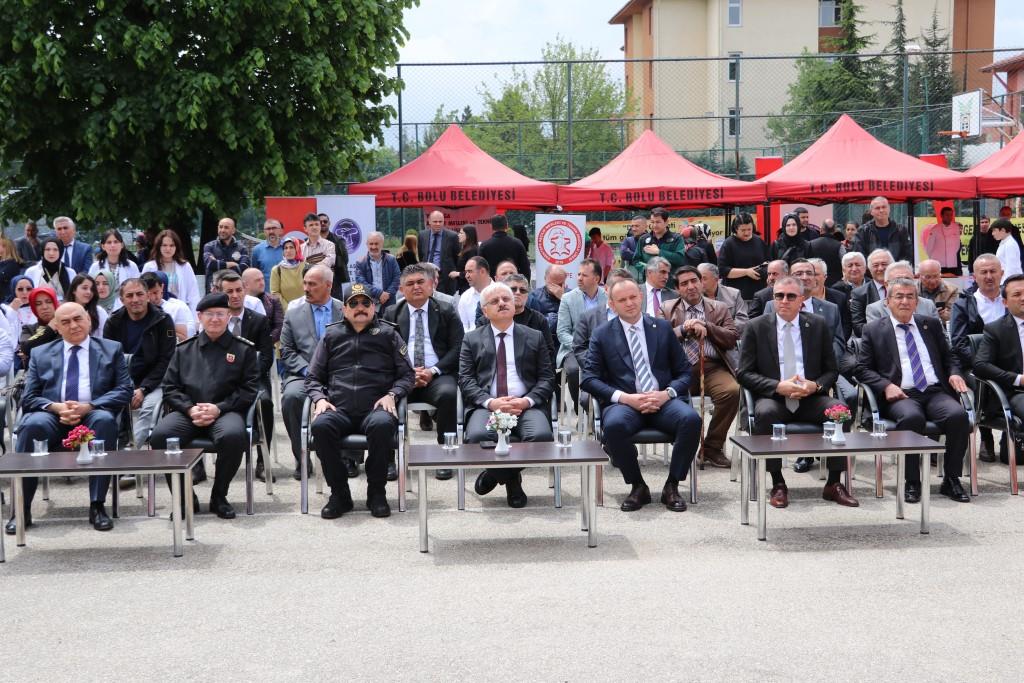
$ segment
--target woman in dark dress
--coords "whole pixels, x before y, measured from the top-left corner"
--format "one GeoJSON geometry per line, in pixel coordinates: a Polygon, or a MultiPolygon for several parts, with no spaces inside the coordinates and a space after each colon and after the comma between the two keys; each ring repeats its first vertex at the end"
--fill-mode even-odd
{"type": "Polygon", "coordinates": [[[22,265],[22,261],[12,240],[6,237],[0,237],[0,292],[5,293],[9,292],[13,278],[21,273],[22,265]]]}
{"type": "Polygon", "coordinates": [[[748,301],[753,298],[755,293],[765,286],[766,266],[769,253],[768,247],[755,232],[756,228],[753,217],[748,213],[742,212],[735,216],[731,225],[732,235],[724,241],[719,254],[718,268],[725,284],[739,290],[743,299],[748,301]]]}
{"type": "Polygon", "coordinates": [[[476,228],[473,225],[467,224],[462,226],[458,234],[460,246],[457,263],[457,270],[449,273],[449,277],[457,280],[457,291],[461,293],[470,287],[464,277],[465,266],[468,260],[473,257],[478,255],[478,241],[476,228]]]}
{"type": "Polygon", "coordinates": [[[409,234],[405,236],[403,245],[395,255],[401,269],[404,270],[407,266],[415,264],[419,262],[418,253],[418,238],[416,234],[409,234]]]}
{"type": "Polygon", "coordinates": [[[782,227],[778,239],[771,244],[770,255],[770,260],[784,260],[789,266],[797,259],[808,257],[809,252],[808,243],[803,237],[800,231],[800,225],[798,217],[794,214],[788,214],[782,218],[782,227]]]}

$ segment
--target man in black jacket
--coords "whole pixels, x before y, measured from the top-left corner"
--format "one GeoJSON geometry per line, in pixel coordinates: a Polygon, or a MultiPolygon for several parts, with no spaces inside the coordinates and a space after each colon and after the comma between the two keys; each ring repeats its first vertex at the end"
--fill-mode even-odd
{"type": "Polygon", "coordinates": [[[104,327],[103,334],[104,338],[120,342],[125,355],[131,357],[127,367],[134,387],[130,404],[133,420],[133,441],[136,448],[140,448],[148,439],[158,417],[156,410],[162,399],[161,384],[177,342],[173,322],[168,315],[148,301],[147,289],[137,277],[123,280],[119,287],[119,294],[123,307],[111,314],[104,327]]]}
{"type": "Polygon", "coordinates": [[[486,259],[491,268],[492,272],[496,272],[498,264],[505,260],[510,260],[515,263],[519,273],[525,276],[529,282],[531,271],[530,262],[524,246],[519,240],[508,234],[507,229],[508,225],[506,217],[502,215],[494,215],[490,220],[493,232],[492,237],[481,244],[479,248],[479,256],[486,259]]]}
{"type": "Polygon", "coordinates": [[[914,253],[907,228],[889,220],[890,208],[888,200],[880,196],[873,199],[870,205],[872,220],[861,225],[856,234],[852,246],[852,250],[868,255],[878,249],[887,249],[894,261],[905,260],[914,263],[914,253]]]}
{"type": "Polygon", "coordinates": [[[841,279],[842,271],[842,247],[843,233],[841,229],[837,231],[833,219],[826,219],[822,225],[822,235],[808,243],[808,258],[815,258],[823,260],[827,266],[827,275],[825,286],[830,288],[841,279]]]}
{"type": "Polygon", "coordinates": [[[885,298],[885,271],[894,261],[893,255],[884,249],[875,249],[867,258],[870,279],[865,278],[864,284],[853,290],[850,299],[850,311],[853,336],[860,337],[862,329],[867,322],[866,311],[869,305],[885,298]]]}
{"type": "Polygon", "coordinates": [[[770,261],[767,266],[766,286],[756,292],[749,305],[749,319],[753,319],[763,314],[768,302],[772,300],[774,283],[783,277],[789,274],[789,264],[785,261],[780,259],[778,260],[770,261]]]}

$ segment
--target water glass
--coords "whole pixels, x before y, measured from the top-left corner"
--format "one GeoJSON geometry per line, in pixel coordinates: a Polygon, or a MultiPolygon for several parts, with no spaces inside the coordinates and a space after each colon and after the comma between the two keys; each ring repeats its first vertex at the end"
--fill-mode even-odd
{"type": "Polygon", "coordinates": [[[180,438],[168,438],[166,441],[165,453],[171,455],[176,455],[181,454],[180,443],[180,438]]]}
{"type": "Polygon", "coordinates": [[[453,450],[457,449],[458,445],[457,440],[457,432],[444,432],[444,441],[443,450],[453,450]]]}
{"type": "Polygon", "coordinates": [[[835,422],[825,422],[823,425],[823,439],[831,439],[835,432],[835,422]]]}
{"type": "Polygon", "coordinates": [[[887,437],[886,427],[883,421],[874,421],[872,427],[872,436],[877,437],[887,437]]]}
{"type": "Polygon", "coordinates": [[[773,432],[772,433],[772,440],[786,440],[786,425],[781,423],[777,423],[772,425],[773,432]]]}
{"type": "Polygon", "coordinates": [[[48,448],[48,441],[44,439],[45,440],[33,440],[33,456],[44,456],[49,455],[48,448]]]}
{"type": "Polygon", "coordinates": [[[564,448],[571,447],[572,443],[572,431],[568,430],[559,430],[557,436],[557,442],[559,447],[564,448]]]}
{"type": "Polygon", "coordinates": [[[93,457],[99,457],[107,455],[105,448],[105,442],[101,439],[93,439],[89,441],[89,449],[93,457]]]}

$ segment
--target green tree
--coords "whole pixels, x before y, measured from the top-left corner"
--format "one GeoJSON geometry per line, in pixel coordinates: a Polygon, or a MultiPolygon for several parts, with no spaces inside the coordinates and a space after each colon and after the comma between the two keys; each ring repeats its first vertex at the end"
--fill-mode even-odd
{"type": "Polygon", "coordinates": [[[920,36],[924,49],[923,53],[911,67],[910,78],[910,102],[920,107],[924,121],[925,140],[921,152],[939,151],[941,145],[950,144],[953,139],[942,139],[937,135],[938,131],[951,130],[951,109],[949,105],[953,96],[957,91],[957,84],[952,70],[951,55],[938,53],[949,49],[949,35],[940,25],[937,10],[933,10],[931,23],[920,36]]]}
{"type": "Polygon", "coordinates": [[[398,48],[408,36],[402,24],[403,11],[419,0],[342,0],[326,3],[303,0],[197,0],[185,3],[123,0],[65,1],[4,3],[4,21],[0,23],[0,120],[5,123],[0,142],[0,192],[14,191],[1,207],[5,216],[69,213],[85,223],[129,220],[137,226],[171,226],[186,233],[198,208],[204,215],[204,227],[215,225],[216,215],[238,210],[249,198],[273,194],[302,194],[324,182],[341,178],[371,156],[366,143],[382,143],[381,130],[395,113],[384,101],[400,84],[383,71],[398,60],[398,48]]]}
{"type": "Polygon", "coordinates": [[[906,57],[908,40],[906,18],[904,10],[903,0],[897,0],[892,7],[894,11],[893,20],[882,22],[892,28],[892,36],[884,51],[895,56],[882,65],[879,71],[879,90],[882,104],[888,107],[902,107],[903,73],[903,61],[906,57]]]}

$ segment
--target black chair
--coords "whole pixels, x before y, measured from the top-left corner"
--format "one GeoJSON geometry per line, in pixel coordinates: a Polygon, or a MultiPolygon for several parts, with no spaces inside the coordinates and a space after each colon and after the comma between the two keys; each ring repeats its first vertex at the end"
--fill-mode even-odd
{"type": "MultiPolygon", "coordinates": [[[[1019,487],[1016,463],[1017,458],[1015,441],[1012,437],[1015,418],[1006,393],[999,384],[991,380],[983,380],[974,376],[977,383],[976,404],[978,418],[975,424],[971,439],[972,451],[976,443],[977,428],[985,427],[1003,432],[1007,442],[1008,463],[1011,495],[1019,495],[1019,487]],[[999,412],[989,415],[984,408],[984,403],[990,390],[999,405],[999,412]]],[[[983,335],[973,333],[969,338],[972,357],[976,357],[983,335]]],[[[972,495],[977,495],[976,476],[972,476],[972,495]]]]}
{"type": "MultiPolygon", "coordinates": [[[[300,431],[302,442],[306,445],[302,450],[300,460],[300,514],[308,514],[308,470],[310,459],[310,453],[314,450],[310,426],[313,406],[311,400],[307,397],[304,402],[301,415],[300,431]]],[[[397,462],[399,498],[399,512],[406,512],[406,494],[407,466],[405,455],[407,402],[403,397],[396,407],[399,422],[393,446],[397,452],[397,462]]],[[[344,451],[367,451],[367,441],[364,434],[354,433],[342,439],[338,447],[344,451]]],[[[322,493],[322,468],[317,468],[318,487],[316,493],[322,493]]]]}

